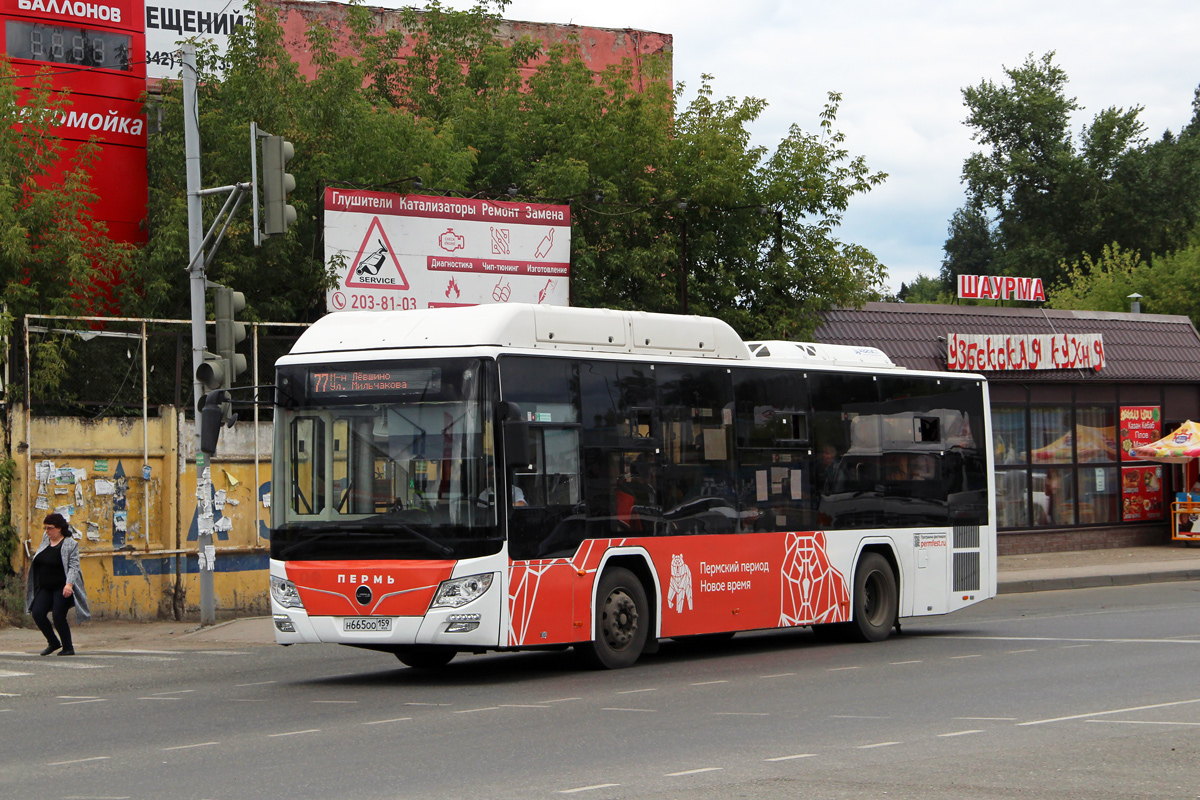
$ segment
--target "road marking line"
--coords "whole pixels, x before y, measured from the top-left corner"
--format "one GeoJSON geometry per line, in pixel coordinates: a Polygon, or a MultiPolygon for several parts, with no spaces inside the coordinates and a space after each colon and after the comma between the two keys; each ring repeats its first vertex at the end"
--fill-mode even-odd
{"type": "Polygon", "coordinates": [[[182,698],[177,697],[144,696],[146,697],[138,697],[137,700],[146,700],[169,701],[178,701],[182,699],[182,698]]]}
{"type": "Polygon", "coordinates": [[[257,702],[267,702],[267,699],[257,699],[237,698],[233,698],[229,701],[234,702],[246,702],[250,703],[257,702]]]}
{"type": "MultiPolygon", "coordinates": [[[[18,693],[14,693],[0,692],[0,697],[17,697],[22,696],[18,693]]],[[[23,675],[30,673],[19,673],[23,675]]]]}
{"type": "Polygon", "coordinates": [[[829,667],[828,671],[838,671],[855,670],[861,668],[858,666],[846,666],[848,667],[830,668],[829,667]]]}
{"type": "Polygon", "coordinates": [[[645,688],[641,689],[620,691],[615,693],[621,695],[627,694],[631,694],[649,692],[656,691],[656,688],[645,688]]]}
{"type": "Polygon", "coordinates": [[[917,664],[924,663],[920,660],[907,660],[909,661],[888,662],[892,665],[902,665],[917,664]]]}
{"type": "MultiPolygon", "coordinates": [[[[0,678],[6,678],[27,676],[33,673],[20,672],[4,670],[0,670],[0,678]]],[[[14,696],[12,695],[8,695],[4,693],[0,693],[0,695],[7,696],[14,696]]]]}
{"type": "Polygon", "coordinates": [[[549,708],[550,706],[542,704],[501,704],[499,708],[531,708],[540,709],[549,708]]]}
{"type": "Polygon", "coordinates": [[[483,711],[498,710],[500,706],[494,706],[490,707],[483,707],[471,709],[454,711],[453,713],[462,714],[473,713],[483,711]]]}
{"type": "Polygon", "coordinates": [[[1144,644],[1160,643],[1200,645],[1200,639],[1194,640],[1188,640],[1172,638],[1146,639],[1120,638],[1073,638],[1039,637],[997,636],[953,636],[947,638],[956,638],[966,640],[1001,641],[1050,642],[1121,643],[1144,644]]]}
{"type": "Polygon", "coordinates": [[[974,729],[941,734],[936,735],[939,737],[946,738],[985,732],[982,730],[974,729]]]}
{"type": "MultiPolygon", "coordinates": [[[[565,697],[567,698],[550,699],[552,700],[541,701],[539,702],[546,703],[555,703],[560,702],[575,701],[583,699],[579,697],[565,697]]],[[[611,785],[615,786],[619,786],[621,784],[605,784],[605,786],[611,785]]]]}
{"type": "Polygon", "coordinates": [[[949,658],[953,660],[968,659],[977,658],[981,657],[981,654],[971,654],[973,655],[954,656],[949,658]]]}
{"type": "Polygon", "coordinates": [[[810,754],[806,753],[804,754],[800,754],[764,759],[764,762],[778,762],[813,757],[817,754],[810,754]]]}
{"type": "Polygon", "coordinates": [[[80,704],[98,702],[105,702],[106,700],[102,698],[93,698],[95,699],[76,700],[60,703],[60,705],[65,705],[80,704]]]}
{"type": "Polygon", "coordinates": [[[1018,718],[1008,717],[958,717],[954,720],[961,721],[1014,721],[1018,718]]]}
{"type": "Polygon", "coordinates": [[[320,729],[309,729],[303,730],[266,735],[270,738],[284,737],[303,734],[320,732],[320,729]]]}
{"type": "Polygon", "coordinates": [[[769,716],[769,712],[711,712],[715,715],[742,716],[769,716]]]}
{"type": "Polygon", "coordinates": [[[366,722],[361,724],[368,725],[372,725],[385,724],[403,721],[409,721],[413,718],[409,717],[405,717],[401,718],[397,718],[382,720],[366,722]]]}
{"type": "Polygon", "coordinates": [[[180,690],[168,691],[153,693],[152,694],[156,696],[162,696],[178,694],[191,693],[195,691],[194,689],[186,689],[184,690],[180,690]]]}
{"type": "Polygon", "coordinates": [[[691,775],[715,771],[720,771],[724,769],[720,767],[708,767],[665,774],[664,777],[675,777],[691,775]]]}
{"type": "Polygon", "coordinates": [[[1200,703],[1200,698],[1188,700],[1156,704],[1075,715],[1018,723],[1019,726],[1028,726],[1044,724],[1121,713],[1176,706],[1189,704],[1200,703]]]}
{"type": "Polygon", "coordinates": [[[1160,721],[1146,721],[1124,720],[1107,720],[1089,719],[1088,722],[1096,723],[1119,724],[1152,725],[1169,725],[1192,726],[1200,726],[1200,722],[1182,722],[1160,721]]]}
{"type": "Polygon", "coordinates": [[[217,745],[221,742],[211,741],[207,742],[187,745],[161,748],[161,751],[172,751],[190,749],[217,745]]]}
{"type": "Polygon", "coordinates": [[[719,684],[728,683],[728,680],[711,680],[713,681],[698,682],[689,684],[692,686],[701,686],[719,684]]]}
{"type": "Polygon", "coordinates": [[[852,715],[830,715],[830,718],[835,719],[872,719],[876,720],[889,719],[889,717],[885,716],[852,715]]]}
{"type": "Polygon", "coordinates": [[[610,707],[606,708],[602,708],[601,711],[637,712],[650,713],[656,713],[655,709],[622,708],[621,708],[610,707]]]}
{"type": "Polygon", "coordinates": [[[761,678],[765,679],[782,677],[793,676],[797,674],[794,672],[789,672],[787,673],[781,673],[761,676],[761,678]]]}
{"type": "Polygon", "coordinates": [[[620,786],[620,784],[612,783],[606,783],[563,790],[559,790],[558,793],[569,794],[583,792],[600,789],[620,786]]]}
{"type": "Polygon", "coordinates": [[[99,757],[94,757],[56,762],[48,763],[47,766],[58,766],[89,762],[103,760],[108,760],[112,757],[103,756],[99,757]]]}
{"type": "Polygon", "coordinates": [[[1036,649],[1022,649],[1018,650],[1006,651],[1006,654],[1021,654],[1026,653],[1037,652],[1036,649]]]}
{"type": "Polygon", "coordinates": [[[448,706],[452,704],[446,703],[437,703],[415,702],[407,702],[403,705],[412,706],[448,706]]]}
{"type": "Polygon", "coordinates": [[[356,704],[360,701],[352,700],[313,700],[312,703],[335,704],[356,704]]]}
{"type": "Polygon", "coordinates": [[[1065,645],[1059,648],[1062,649],[1071,649],[1082,648],[1092,646],[1089,644],[1073,644],[1071,645],[1065,645]]]}
{"type": "Polygon", "coordinates": [[[99,696],[56,696],[56,699],[65,700],[97,699],[99,696]]]}
{"type": "Polygon", "coordinates": [[[249,683],[235,685],[235,688],[241,688],[254,686],[267,685],[277,683],[277,680],[267,680],[269,681],[264,681],[249,683]]]}
{"type": "Polygon", "coordinates": [[[891,746],[896,745],[902,743],[897,741],[890,741],[886,742],[883,742],[866,745],[859,746],[855,749],[870,749],[891,746]]]}

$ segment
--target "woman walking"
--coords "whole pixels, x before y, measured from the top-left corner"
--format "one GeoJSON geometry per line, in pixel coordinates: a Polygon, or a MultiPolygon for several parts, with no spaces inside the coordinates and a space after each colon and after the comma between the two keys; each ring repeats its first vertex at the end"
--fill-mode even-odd
{"type": "Polygon", "coordinates": [[[60,656],[74,655],[71,633],[67,620],[67,612],[73,605],[77,610],[77,616],[81,622],[90,618],[80,566],[78,543],[67,534],[69,526],[62,514],[53,513],[44,518],[44,537],[32,560],[27,579],[26,608],[47,640],[47,646],[39,655],[46,656],[58,651],[60,656]]]}

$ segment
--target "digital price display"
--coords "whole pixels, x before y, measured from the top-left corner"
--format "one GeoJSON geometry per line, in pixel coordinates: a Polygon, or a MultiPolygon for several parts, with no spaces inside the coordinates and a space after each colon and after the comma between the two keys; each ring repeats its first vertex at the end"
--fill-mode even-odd
{"type": "Polygon", "coordinates": [[[441,370],[437,368],[377,368],[340,371],[322,371],[309,373],[309,393],[314,397],[329,395],[345,395],[359,393],[384,394],[419,394],[439,392],[441,387],[441,370]]]}
{"type": "Polygon", "coordinates": [[[6,24],[5,42],[9,57],[50,63],[130,71],[131,36],[122,34],[96,31],[92,30],[10,20],[6,24]]]}

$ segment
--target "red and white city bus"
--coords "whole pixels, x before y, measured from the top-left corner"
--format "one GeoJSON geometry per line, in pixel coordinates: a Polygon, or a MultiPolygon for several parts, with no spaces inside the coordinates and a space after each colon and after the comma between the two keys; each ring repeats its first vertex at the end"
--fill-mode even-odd
{"type": "Polygon", "coordinates": [[[996,594],[996,539],[987,381],[977,375],[919,372],[898,368],[878,349],[743,341],[726,324],[710,318],[510,304],[467,308],[326,315],[277,363],[270,580],[277,643],[331,642],[393,653],[406,665],[443,666],[457,653],[573,646],[597,667],[628,667],[663,639],[797,626],[868,641],[884,640],[903,617],[945,614],[996,594]]]}

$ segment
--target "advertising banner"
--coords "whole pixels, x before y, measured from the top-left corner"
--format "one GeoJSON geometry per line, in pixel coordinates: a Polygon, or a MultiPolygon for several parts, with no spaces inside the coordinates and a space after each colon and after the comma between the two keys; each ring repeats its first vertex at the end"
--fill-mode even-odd
{"type": "Polygon", "coordinates": [[[1011,299],[1022,301],[1045,301],[1043,284],[1040,278],[1025,278],[1004,276],[972,275],[958,275],[958,298],[1006,300],[1011,299]]]}
{"type": "Polygon", "coordinates": [[[514,302],[568,306],[570,262],[570,206],[386,193],[328,188],[325,195],[325,264],[339,267],[338,286],[326,294],[329,312],[368,310],[406,310],[514,302]]]}
{"type": "Polygon", "coordinates": [[[1123,466],[1121,470],[1122,474],[1122,519],[1126,521],[1149,520],[1161,520],[1163,514],[1162,465],[1148,465],[1146,466],[1123,466]]]}
{"type": "Polygon", "coordinates": [[[1133,452],[1135,448],[1151,444],[1161,438],[1161,412],[1159,406],[1121,406],[1120,411],[1120,420],[1119,424],[1120,434],[1121,461],[1137,461],[1142,460],[1133,452]]]}
{"type": "Polygon", "coordinates": [[[229,38],[235,29],[245,23],[244,6],[235,0],[147,0],[145,8],[146,64],[147,77],[154,79],[180,79],[182,64],[179,53],[179,42],[186,40],[210,41],[214,46],[218,55],[227,53],[229,38]]]}
{"type": "Polygon", "coordinates": [[[947,333],[947,368],[951,370],[986,371],[1067,369],[1092,369],[1098,371],[1106,365],[1102,336],[1098,334],[1078,334],[1072,333],[1032,335],[947,333]]]}

